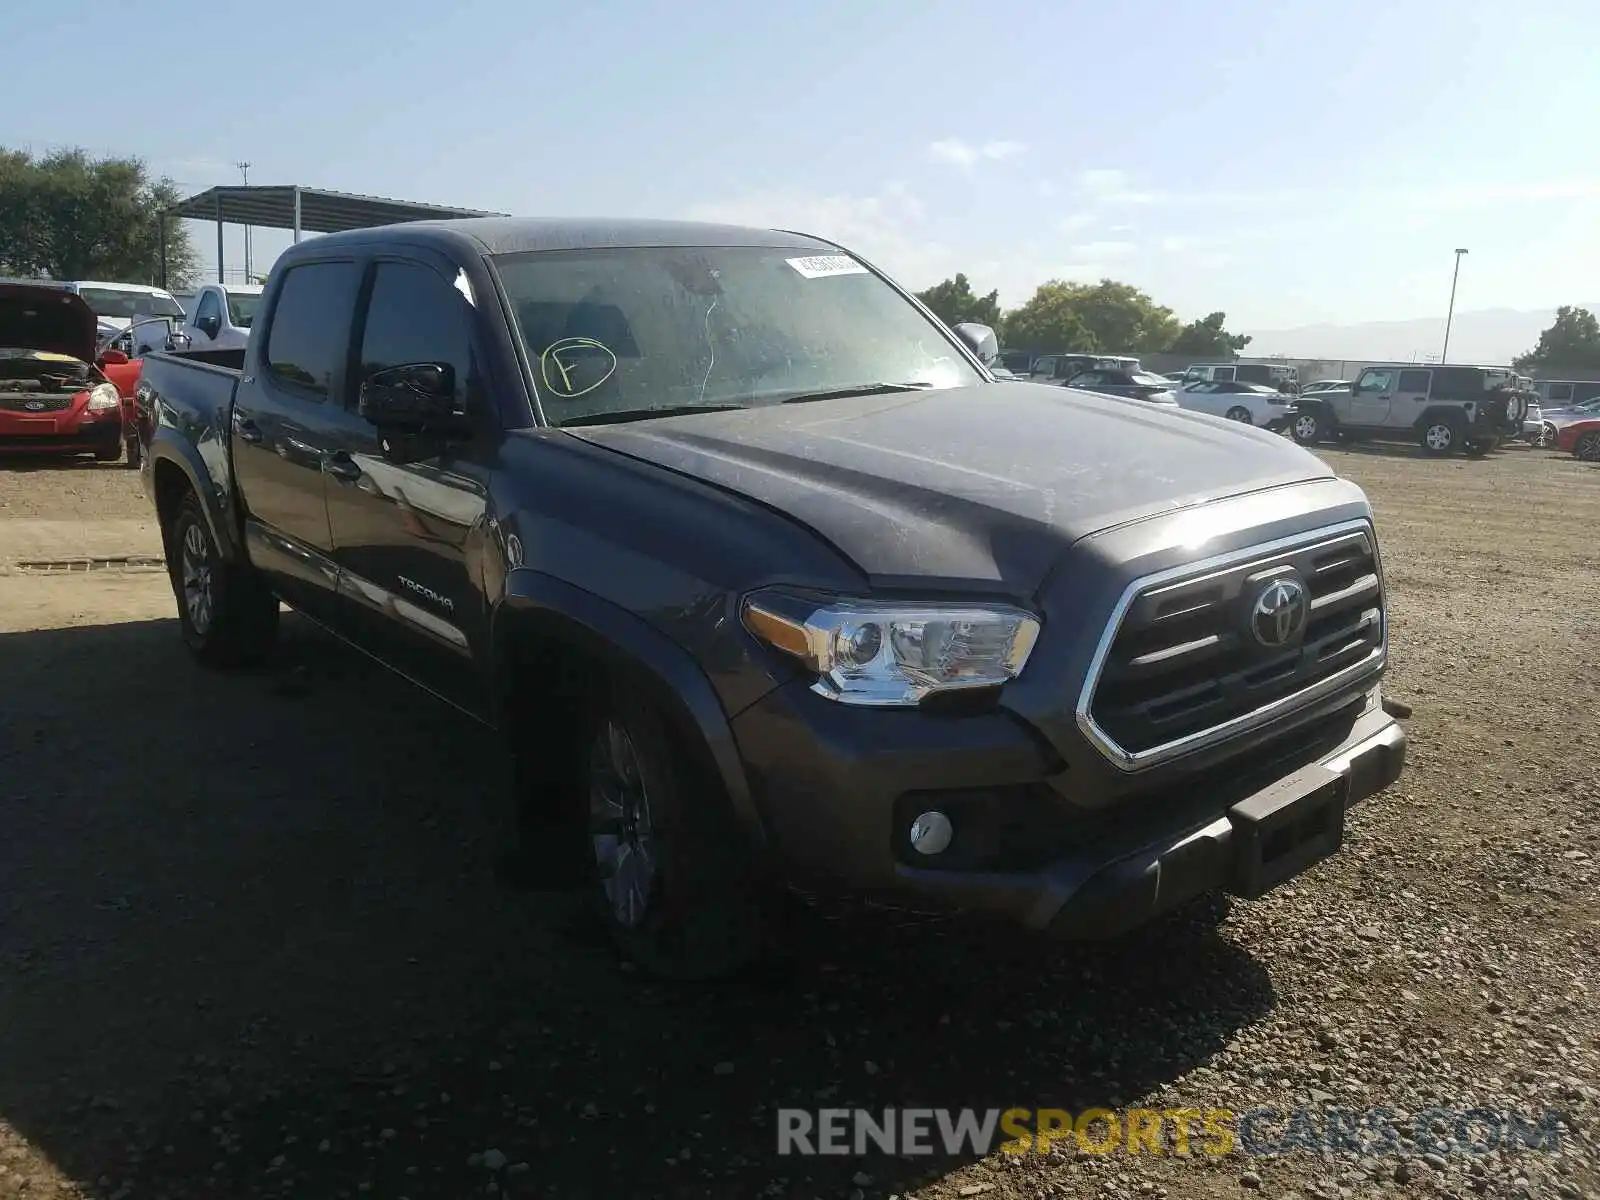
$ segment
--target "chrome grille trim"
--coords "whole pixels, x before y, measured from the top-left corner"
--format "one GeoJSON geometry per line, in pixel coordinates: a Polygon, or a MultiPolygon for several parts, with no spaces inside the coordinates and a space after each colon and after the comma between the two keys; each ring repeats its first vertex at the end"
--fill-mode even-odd
{"type": "Polygon", "coordinates": [[[1164,570],[1135,579],[1123,590],[1100,637],[1079,694],[1074,716],[1081,732],[1102,756],[1122,771],[1135,772],[1150,769],[1248,732],[1332,695],[1366,677],[1379,675],[1387,661],[1387,595],[1383,585],[1381,555],[1373,523],[1365,518],[1324,527],[1164,570]],[[1125,750],[1094,718],[1092,708],[1103,673],[1129,611],[1142,595],[1167,585],[1195,583],[1212,574],[1255,566],[1267,567],[1286,554],[1311,553],[1349,538],[1354,534],[1365,534],[1378,576],[1378,619],[1382,625],[1377,646],[1361,659],[1300,690],[1212,726],[1139,751],[1125,750]]]}

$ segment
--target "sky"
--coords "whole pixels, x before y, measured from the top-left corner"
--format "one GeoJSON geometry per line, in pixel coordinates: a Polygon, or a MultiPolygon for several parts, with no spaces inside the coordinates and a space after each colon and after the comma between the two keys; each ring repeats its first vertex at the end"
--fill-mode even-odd
{"type": "MultiPolygon", "coordinates": [[[[1014,307],[1046,279],[1125,279],[1189,320],[1220,308],[1235,329],[1444,317],[1456,247],[1465,246],[1456,309],[1541,309],[1600,295],[1600,161],[1593,152],[1600,101],[1600,6],[1578,0],[1345,0],[1333,5],[1277,0],[1100,4],[932,0],[808,0],[803,4],[652,0],[454,0],[282,0],[261,6],[142,0],[112,23],[97,6],[13,0],[0,93],[0,146],[136,154],[188,191],[236,181],[246,159],[251,183],[291,183],[528,215],[704,218],[796,228],[839,240],[905,284],[920,289],[958,271],[1014,307]]],[[[258,230],[252,237],[258,270],[288,241],[288,234],[258,230]]],[[[215,226],[195,225],[196,243],[214,271],[215,226]]],[[[241,231],[230,230],[226,256],[241,266],[241,231]]]]}

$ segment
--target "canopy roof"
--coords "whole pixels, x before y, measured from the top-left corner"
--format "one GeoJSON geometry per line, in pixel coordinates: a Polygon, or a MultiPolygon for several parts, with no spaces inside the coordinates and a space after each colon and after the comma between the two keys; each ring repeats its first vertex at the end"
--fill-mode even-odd
{"type": "Polygon", "coordinates": [[[288,185],[217,186],[183,200],[167,211],[170,215],[229,224],[329,233],[409,221],[497,216],[505,214],[288,185]]]}

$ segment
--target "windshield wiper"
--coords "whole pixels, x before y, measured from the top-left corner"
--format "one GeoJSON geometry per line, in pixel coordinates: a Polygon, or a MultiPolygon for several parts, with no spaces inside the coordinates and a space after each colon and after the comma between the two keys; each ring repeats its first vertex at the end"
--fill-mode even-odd
{"type": "Polygon", "coordinates": [[[842,398],[924,390],[931,388],[932,384],[924,382],[876,382],[829,390],[800,394],[786,398],[779,402],[784,404],[799,403],[838,398],[842,398]]]}
{"type": "Polygon", "coordinates": [[[692,405],[670,406],[611,411],[584,415],[560,423],[560,427],[566,427],[609,424],[656,418],[735,410],[746,407],[738,404],[692,405]]]}

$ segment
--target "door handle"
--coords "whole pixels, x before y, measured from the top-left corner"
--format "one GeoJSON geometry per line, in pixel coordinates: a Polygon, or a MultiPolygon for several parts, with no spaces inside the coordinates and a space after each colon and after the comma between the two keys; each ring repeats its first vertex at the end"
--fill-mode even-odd
{"type": "Polygon", "coordinates": [[[362,478],[363,470],[345,451],[335,451],[324,456],[321,463],[323,472],[342,481],[354,482],[362,478]]]}
{"type": "Polygon", "coordinates": [[[258,425],[251,419],[236,414],[234,420],[234,430],[241,439],[249,443],[260,443],[263,439],[263,434],[258,425]]]}

